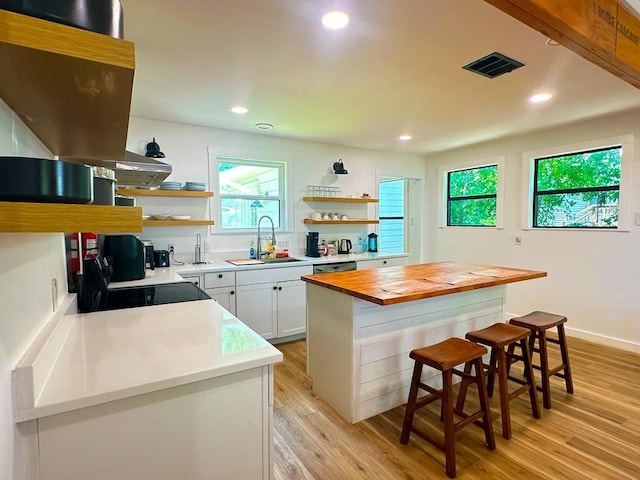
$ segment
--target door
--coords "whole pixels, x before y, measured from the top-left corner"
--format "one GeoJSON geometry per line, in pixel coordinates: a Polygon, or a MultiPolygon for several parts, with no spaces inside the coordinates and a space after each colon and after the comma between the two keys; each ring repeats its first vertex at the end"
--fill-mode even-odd
{"type": "Polygon", "coordinates": [[[306,287],[304,282],[300,280],[295,280],[291,281],[278,282],[277,308],[277,327],[278,337],[283,337],[305,333],[306,329],[306,287]]]}
{"type": "Polygon", "coordinates": [[[277,284],[270,282],[265,283],[245,285],[238,286],[236,290],[236,317],[266,339],[274,338],[276,335],[276,306],[275,301],[278,290],[277,284]]]}

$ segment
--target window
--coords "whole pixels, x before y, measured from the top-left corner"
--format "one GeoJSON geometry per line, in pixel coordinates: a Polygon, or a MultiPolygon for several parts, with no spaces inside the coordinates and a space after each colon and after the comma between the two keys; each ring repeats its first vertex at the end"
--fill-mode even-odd
{"type": "Polygon", "coordinates": [[[498,169],[497,164],[446,172],[448,177],[446,183],[447,191],[447,226],[497,226],[497,213],[498,169]]]}
{"type": "Polygon", "coordinates": [[[405,183],[404,179],[382,179],[379,184],[379,231],[380,235],[379,242],[379,250],[391,253],[400,253],[405,251],[405,224],[404,220],[405,200],[405,183]]]}
{"type": "Polygon", "coordinates": [[[284,229],[285,207],[285,164],[277,162],[255,161],[242,160],[217,157],[217,163],[218,185],[220,206],[219,227],[221,231],[227,231],[248,229],[255,230],[259,218],[264,215],[270,216],[273,220],[276,229],[284,229]]]}
{"type": "Polygon", "coordinates": [[[622,147],[619,145],[600,149],[568,153],[534,159],[533,202],[533,227],[596,228],[617,228],[619,215],[618,205],[619,201],[621,174],[621,157],[622,147]]]}

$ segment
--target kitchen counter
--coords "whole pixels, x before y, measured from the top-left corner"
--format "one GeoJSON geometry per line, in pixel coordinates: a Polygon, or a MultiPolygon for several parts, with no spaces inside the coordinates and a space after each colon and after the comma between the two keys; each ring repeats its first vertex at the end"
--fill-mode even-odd
{"type": "Polygon", "coordinates": [[[302,276],[302,280],[380,305],[388,305],[494,286],[538,278],[546,276],[546,272],[450,262],[410,265],[379,269],[302,276]]]}
{"type": "Polygon", "coordinates": [[[217,260],[197,265],[189,263],[182,265],[174,264],[169,267],[159,267],[152,270],[147,270],[145,278],[139,280],[119,282],[112,282],[108,288],[117,288],[184,281],[183,276],[194,275],[216,272],[282,268],[291,267],[307,263],[314,264],[322,264],[352,261],[360,261],[404,257],[409,255],[405,253],[388,253],[369,252],[358,254],[342,254],[318,257],[310,257],[295,255],[289,257],[300,260],[299,262],[281,263],[269,263],[254,265],[234,265],[223,260],[217,260]]]}
{"type": "Polygon", "coordinates": [[[73,313],[75,306],[74,294],[62,307],[69,309],[52,320],[55,325],[45,330],[14,370],[16,393],[16,421],[20,422],[76,409],[221,376],[248,369],[280,362],[283,354],[211,299],[207,300],[80,314],[73,313]]]}
{"type": "MultiPolygon", "coordinates": [[[[440,342],[452,336],[464,338],[466,332],[483,328],[506,320],[506,290],[509,283],[544,278],[547,272],[472,264],[442,262],[305,276],[307,299],[307,364],[313,387],[313,393],[331,405],[347,420],[355,423],[398,406],[406,402],[411,379],[413,363],[408,355],[411,350],[440,342]]],[[[422,381],[438,388],[440,379],[437,371],[425,368],[422,381]]]]}

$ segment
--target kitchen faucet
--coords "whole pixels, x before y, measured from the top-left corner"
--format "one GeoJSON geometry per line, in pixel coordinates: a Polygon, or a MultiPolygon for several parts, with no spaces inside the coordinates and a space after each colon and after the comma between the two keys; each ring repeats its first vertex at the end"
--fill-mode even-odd
{"type": "Polygon", "coordinates": [[[271,222],[271,243],[275,246],[276,242],[275,233],[274,223],[271,217],[266,215],[262,215],[258,221],[257,226],[257,259],[261,258],[263,254],[261,251],[261,228],[260,230],[261,221],[266,218],[271,222]]]}

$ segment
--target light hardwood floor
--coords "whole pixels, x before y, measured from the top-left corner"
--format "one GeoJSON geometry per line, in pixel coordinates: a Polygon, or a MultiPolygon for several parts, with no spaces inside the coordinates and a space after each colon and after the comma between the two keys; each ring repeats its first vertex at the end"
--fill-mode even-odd
{"type": "MultiPolygon", "coordinates": [[[[575,394],[566,394],[562,379],[552,378],[552,410],[543,409],[542,418],[536,420],[531,415],[526,394],[512,401],[513,439],[502,439],[496,394],[491,401],[497,445],[495,452],[484,447],[483,431],[477,426],[466,427],[457,433],[457,479],[640,479],[640,355],[569,338],[569,351],[574,380],[575,394]]],[[[284,353],[284,362],[275,367],[274,451],[274,480],[305,479],[325,480],[360,479],[446,479],[443,453],[415,435],[406,446],[400,444],[399,439],[404,410],[402,406],[353,425],[347,422],[327,404],[311,394],[311,380],[305,374],[306,342],[300,341],[276,346],[284,353]]],[[[417,425],[432,432],[439,432],[439,401],[415,413],[417,425]]],[[[475,390],[470,390],[468,399],[476,397],[475,390]]]]}

